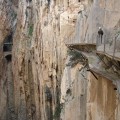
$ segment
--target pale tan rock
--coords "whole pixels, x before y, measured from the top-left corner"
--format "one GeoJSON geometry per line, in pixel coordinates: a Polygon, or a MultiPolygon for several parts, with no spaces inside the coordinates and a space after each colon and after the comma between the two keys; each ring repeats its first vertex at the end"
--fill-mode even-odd
{"type": "MultiPolygon", "coordinates": [[[[7,0],[5,4],[2,0],[1,0],[0,11],[0,42],[1,44],[0,61],[0,120],[52,120],[54,119],[59,120],[60,118],[64,120],[119,120],[120,118],[119,111],[120,113],[119,102],[119,80],[114,81],[114,82],[102,77],[95,75],[99,78],[96,80],[92,73],[88,72],[86,67],[80,63],[73,67],[65,65],[68,63],[64,63],[68,60],[67,48],[65,44],[67,40],[71,40],[71,42],[78,43],[84,42],[85,43],[96,43],[98,27],[102,26],[108,39],[112,40],[111,39],[115,32],[114,28],[119,29],[120,9],[119,4],[120,4],[119,0],[105,0],[83,0],[79,2],[78,0],[50,0],[51,3],[49,5],[47,0],[19,0],[21,1],[13,0],[12,5],[7,0]],[[3,41],[7,35],[12,31],[10,30],[14,31],[13,42],[12,58],[12,62],[8,64],[3,54],[2,49],[3,41]],[[15,16],[17,12],[17,17],[13,20],[11,16],[12,10],[15,16]],[[61,106],[63,106],[61,112],[59,111],[61,106]],[[117,87],[118,91],[113,89],[117,87]],[[10,85],[6,84],[10,82],[10,85]],[[60,103],[62,104],[60,107],[60,103]]],[[[100,69],[104,68],[103,63],[100,63],[100,69]]],[[[111,72],[113,68],[106,69],[111,72]]],[[[119,36],[117,40],[118,45],[119,43],[119,36]]],[[[119,45],[116,47],[119,48],[119,45]]]]}

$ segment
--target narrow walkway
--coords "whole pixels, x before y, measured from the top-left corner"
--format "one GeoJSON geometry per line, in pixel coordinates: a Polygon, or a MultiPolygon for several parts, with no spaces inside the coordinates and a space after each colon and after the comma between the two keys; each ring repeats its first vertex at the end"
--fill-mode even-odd
{"type": "Polygon", "coordinates": [[[120,80],[120,78],[113,74],[109,73],[105,71],[101,71],[101,70],[94,67],[92,68],[90,68],[90,70],[100,76],[107,78],[109,80],[113,81],[120,80]]]}
{"type": "Polygon", "coordinates": [[[96,44],[95,43],[91,44],[93,43],[71,43],[73,44],[69,43],[66,43],[66,46],[73,46],[77,45],[82,46],[87,46],[85,45],[90,46],[91,45],[92,46],[96,46],[96,44]]]}
{"type": "Polygon", "coordinates": [[[64,44],[68,47],[71,47],[84,52],[92,52],[96,51],[97,54],[107,55],[106,56],[112,59],[114,59],[118,61],[120,61],[120,52],[119,51],[117,52],[116,50],[115,53],[113,49],[108,46],[110,45],[106,45],[105,49],[104,46],[105,45],[96,46],[96,44],[95,43],[91,44],[93,43],[70,43],[72,44],[69,43],[64,44]]]}
{"type": "Polygon", "coordinates": [[[110,58],[113,59],[118,60],[116,61],[120,61],[120,52],[115,51],[114,53],[114,49],[110,48],[109,44],[108,46],[107,44],[105,48],[104,49],[104,45],[101,45],[97,47],[96,53],[105,55],[110,58]]]}
{"type": "MultiPolygon", "coordinates": [[[[120,80],[119,76],[118,78],[116,74],[112,74],[108,72],[101,69],[100,70],[100,66],[99,64],[100,60],[99,57],[96,56],[96,53],[98,54],[102,54],[105,55],[110,58],[113,59],[113,56],[108,54],[103,51],[96,51],[96,45],[94,44],[72,44],[69,46],[70,45],[66,45],[66,46],[71,48],[81,53],[88,59],[89,69],[91,71],[94,73],[95,73],[100,76],[102,76],[112,81],[120,80]],[[87,48],[89,51],[91,46],[93,46],[92,52],[89,52],[86,50],[82,48],[87,48]],[[94,52],[95,50],[96,52],[94,52]]],[[[120,61],[120,58],[114,57],[114,59],[117,59],[115,60],[120,61]]]]}

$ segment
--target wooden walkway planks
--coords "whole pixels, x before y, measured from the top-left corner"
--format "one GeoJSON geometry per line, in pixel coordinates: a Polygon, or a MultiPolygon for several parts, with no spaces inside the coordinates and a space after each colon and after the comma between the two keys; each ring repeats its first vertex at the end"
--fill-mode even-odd
{"type": "Polygon", "coordinates": [[[104,77],[112,81],[119,80],[120,80],[120,78],[116,76],[113,74],[111,74],[105,71],[102,71],[94,67],[89,69],[91,70],[91,71],[99,75],[100,76],[104,77]]]}
{"type": "Polygon", "coordinates": [[[99,54],[105,55],[110,58],[115,60],[120,61],[120,57],[118,56],[114,56],[106,52],[105,53],[103,49],[103,51],[99,51],[99,48],[97,51],[96,47],[96,43],[65,43],[66,46],[71,47],[77,48],[78,50],[83,51],[88,51],[95,50],[96,48],[96,53],[99,54]],[[87,49],[86,50],[86,48],[87,48],[87,49]],[[93,49],[90,49],[91,48],[93,49]]]}
{"type": "Polygon", "coordinates": [[[69,43],[67,44],[66,42],[66,46],[76,46],[74,45],[81,46],[96,46],[96,44],[94,43],[69,43]]]}
{"type": "Polygon", "coordinates": [[[96,51],[97,54],[107,55],[106,56],[117,61],[120,61],[120,58],[115,56],[113,56],[103,51],[104,52],[100,51],[96,51]]]}

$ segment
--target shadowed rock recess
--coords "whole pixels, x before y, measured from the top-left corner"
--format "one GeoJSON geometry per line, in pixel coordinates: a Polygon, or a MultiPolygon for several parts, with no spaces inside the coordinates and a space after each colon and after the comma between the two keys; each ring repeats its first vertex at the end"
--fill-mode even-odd
{"type": "Polygon", "coordinates": [[[0,0],[0,120],[120,120],[120,0],[0,0]],[[102,41],[98,34],[99,26],[103,31],[102,41]]]}

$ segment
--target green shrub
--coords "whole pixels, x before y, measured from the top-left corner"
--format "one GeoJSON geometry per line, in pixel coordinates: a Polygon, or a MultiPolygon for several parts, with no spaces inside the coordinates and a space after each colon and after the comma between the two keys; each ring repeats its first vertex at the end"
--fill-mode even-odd
{"type": "Polygon", "coordinates": [[[73,61],[78,59],[82,59],[82,54],[74,50],[68,50],[68,54],[71,56],[70,61],[73,61]]]}
{"type": "Polygon", "coordinates": [[[11,14],[12,19],[15,20],[17,17],[17,13],[13,12],[11,14]]]}
{"type": "Polygon", "coordinates": [[[70,55],[70,62],[66,65],[69,66],[73,67],[80,62],[81,63],[86,63],[86,58],[79,52],[75,50],[70,50],[69,48],[68,53],[69,57],[70,55]]]}
{"type": "Polygon", "coordinates": [[[54,113],[53,117],[55,120],[59,120],[57,119],[60,118],[60,114],[62,109],[63,109],[63,105],[59,103],[56,107],[55,109],[55,113],[54,113]]]}
{"type": "Polygon", "coordinates": [[[30,25],[29,30],[29,31],[28,35],[31,36],[33,35],[33,25],[30,25]]]}

